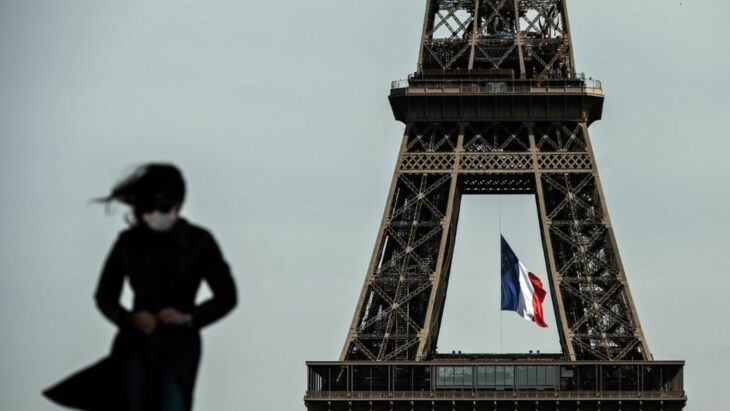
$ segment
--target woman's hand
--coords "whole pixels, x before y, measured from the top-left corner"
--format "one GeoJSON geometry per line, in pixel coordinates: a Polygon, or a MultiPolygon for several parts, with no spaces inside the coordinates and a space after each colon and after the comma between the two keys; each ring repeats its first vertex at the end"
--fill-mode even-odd
{"type": "Polygon", "coordinates": [[[151,335],[154,331],[157,324],[157,320],[154,315],[146,311],[140,311],[133,314],[132,322],[134,326],[147,335],[151,335]]]}
{"type": "Polygon", "coordinates": [[[183,313],[172,307],[168,307],[160,311],[157,316],[158,320],[162,323],[168,325],[177,325],[179,326],[186,325],[189,320],[189,316],[183,313]]]}

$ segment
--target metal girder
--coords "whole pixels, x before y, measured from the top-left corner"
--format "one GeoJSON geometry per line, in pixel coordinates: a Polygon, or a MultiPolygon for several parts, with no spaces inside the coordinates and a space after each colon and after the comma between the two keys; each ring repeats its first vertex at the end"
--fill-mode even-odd
{"type": "MultiPolygon", "coordinates": [[[[449,211],[449,194],[452,184],[450,175],[409,174],[396,172],[389,202],[380,230],[381,236],[378,242],[349,336],[349,340],[358,340],[343,351],[343,357],[376,360],[413,358],[425,327],[428,303],[433,286],[444,229],[443,222],[449,211]]],[[[453,138],[440,125],[419,130],[417,126],[408,129],[413,131],[413,138],[404,140],[403,151],[448,150],[455,145],[447,141],[453,138]]]]}
{"type": "Polygon", "coordinates": [[[418,73],[449,70],[505,70],[512,73],[512,77],[526,79],[573,78],[575,74],[570,34],[565,0],[472,0],[464,1],[442,0],[428,0],[419,56],[418,73]]]}

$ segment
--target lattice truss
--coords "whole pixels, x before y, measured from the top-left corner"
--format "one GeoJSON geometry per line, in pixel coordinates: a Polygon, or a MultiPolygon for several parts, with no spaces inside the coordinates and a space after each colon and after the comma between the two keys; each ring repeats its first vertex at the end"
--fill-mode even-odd
{"type": "Polygon", "coordinates": [[[577,359],[620,360],[645,359],[644,349],[624,276],[613,245],[612,236],[603,208],[595,176],[591,173],[566,173],[562,174],[543,174],[541,180],[546,216],[551,245],[550,252],[554,258],[556,270],[554,276],[562,299],[567,331],[567,343],[573,347],[577,359]]]}
{"type": "Polygon", "coordinates": [[[536,141],[536,148],[538,152],[560,152],[587,153],[587,147],[585,125],[577,122],[551,122],[549,123],[536,123],[532,126],[536,141]]]}
{"type": "Polygon", "coordinates": [[[454,128],[447,134],[441,125],[413,126],[400,167],[401,171],[418,172],[451,172],[456,165],[456,150],[460,153],[459,168],[465,172],[499,173],[503,171],[532,173],[534,168],[534,160],[529,150],[529,134],[535,133],[538,168],[548,171],[573,170],[592,170],[591,156],[587,153],[582,126],[578,123],[558,123],[494,122],[486,123],[474,122],[464,125],[464,147],[457,150],[455,137],[459,130],[454,128]]]}
{"type": "Polygon", "coordinates": [[[563,0],[429,0],[427,20],[423,34],[420,69],[498,69],[511,70],[515,77],[530,78],[571,78],[574,74],[571,53],[571,43],[564,14],[563,0]]]}
{"type": "Polygon", "coordinates": [[[525,123],[500,123],[496,122],[482,123],[474,122],[476,123],[469,123],[465,128],[465,133],[464,152],[471,153],[502,152],[528,152],[529,148],[528,133],[528,125],[525,123]]]}
{"type": "Polygon", "coordinates": [[[400,174],[397,180],[392,205],[383,231],[375,269],[369,274],[367,288],[348,355],[350,359],[386,360],[401,359],[414,359],[426,318],[434,275],[442,241],[443,225],[449,200],[450,175],[421,175],[400,174]]]}
{"type": "MultiPolygon", "coordinates": [[[[358,359],[377,360],[414,359],[425,325],[434,278],[444,239],[443,233],[450,197],[452,175],[398,173],[389,204],[389,209],[381,228],[381,234],[364,292],[359,303],[354,332],[348,341],[347,358],[353,360],[358,359]]],[[[452,153],[456,150],[459,128],[456,124],[410,125],[403,150],[410,153],[452,153]]]]}
{"type": "Polygon", "coordinates": [[[468,67],[470,54],[470,47],[469,40],[473,31],[473,27],[475,0],[430,0],[429,5],[431,19],[426,28],[422,53],[424,54],[424,68],[447,68],[468,67]]]}
{"type": "Polygon", "coordinates": [[[473,122],[458,125],[454,123],[417,123],[408,125],[401,154],[401,167],[397,170],[380,234],[343,356],[346,360],[411,360],[428,357],[437,341],[455,235],[460,193],[535,193],[540,204],[543,239],[551,265],[551,283],[557,294],[556,317],[562,324],[563,352],[573,352],[576,359],[646,359],[645,348],[619,260],[613,245],[612,234],[597,182],[585,122],[473,122]]]}

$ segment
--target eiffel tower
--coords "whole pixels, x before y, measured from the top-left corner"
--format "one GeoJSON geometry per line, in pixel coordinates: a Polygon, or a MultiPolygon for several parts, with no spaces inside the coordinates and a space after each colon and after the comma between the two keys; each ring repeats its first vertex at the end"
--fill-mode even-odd
{"type": "Polygon", "coordinates": [[[604,98],[601,83],[576,72],[566,0],[427,0],[417,71],[404,80],[393,82],[389,98],[395,118],[406,126],[380,229],[357,306],[339,361],[308,362],[308,385],[304,400],[308,410],[431,410],[565,410],[682,410],[686,403],[682,361],[655,361],[647,345],[623,268],[609,216],[588,131],[590,125],[601,118],[604,98]],[[435,352],[445,302],[462,195],[534,194],[562,354],[442,354],[435,352]]]}

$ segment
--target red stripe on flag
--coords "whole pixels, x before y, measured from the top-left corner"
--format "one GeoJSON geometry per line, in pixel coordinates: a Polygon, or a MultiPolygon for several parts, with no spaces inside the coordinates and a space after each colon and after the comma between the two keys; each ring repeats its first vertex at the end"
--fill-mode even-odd
{"type": "Polygon", "coordinates": [[[546,292],[543,287],[541,280],[535,275],[531,272],[529,272],[528,275],[531,283],[533,287],[534,291],[532,302],[534,313],[533,321],[539,326],[544,328],[548,327],[544,320],[544,316],[543,311],[542,304],[546,295],[546,292]]]}

